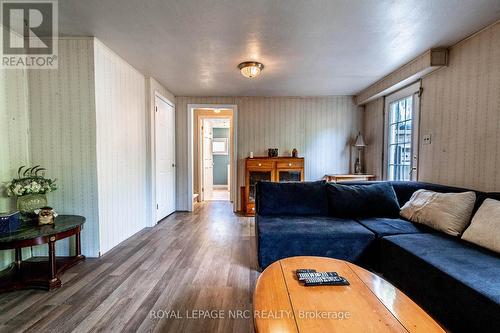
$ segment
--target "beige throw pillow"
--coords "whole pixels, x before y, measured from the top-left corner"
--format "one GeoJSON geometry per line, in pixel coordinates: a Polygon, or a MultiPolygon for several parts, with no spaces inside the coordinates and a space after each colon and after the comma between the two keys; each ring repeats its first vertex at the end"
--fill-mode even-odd
{"type": "Polygon", "coordinates": [[[500,254],[500,201],[492,199],[486,199],[475,214],[469,227],[465,231],[462,237],[465,240],[491,250],[500,254]]]}
{"type": "Polygon", "coordinates": [[[427,190],[417,190],[412,196],[410,200],[401,208],[400,215],[405,218],[413,222],[423,224],[435,229],[454,236],[460,236],[469,223],[476,199],[475,192],[451,193],[439,193],[427,190]]]}

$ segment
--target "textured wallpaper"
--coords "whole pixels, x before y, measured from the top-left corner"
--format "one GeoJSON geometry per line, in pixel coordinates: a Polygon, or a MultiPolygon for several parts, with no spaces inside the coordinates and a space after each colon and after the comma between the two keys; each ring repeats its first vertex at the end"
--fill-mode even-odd
{"type": "Polygon", "coordinates": [[[450,66],[424,78],[423,83],[424,92],[421,101],[421,134],[432,134],[432,141],[430,145],[420,145],[419,180],[454,185],[488,191],[500,191],[500,21],[450,49],[450,66]]]}
{"type": "MultiPolygon", "coordinates": [[[[6,196],[4,184],[17,175],[17,170],[20,165],[29,165],[29,147],[28,132],[29,128],[28,107],[28,90],[27,73],[23,70],[0,70],[0,124],[1,128],[0,133],[0,212],[4,212],[14,210],[16,206],[16,202],[14,198],[10,198],[6,196]]],[[[0,251],[0,270],[11,263],[14,259],[13,251],[9,250],[5,251],[0,251]]],[[[30,256],[31,250],[26,247],[23,251],[23,257],[30,256]]]]}
{"type": "MultiPolygon", "coordinates": [[[[488,191],[500,191],[500,174],[498,166],[500,165],[500,23],[497,23],[450,48],[450,65],[425,77],[422,82],[423,94],[421,98],[420,125],[419,171],[418,180],[488,191]],[[424,145],[421,137],[429,133],[433,139],[430,145],[424,145]]],[[[383,106],[376,100],[366,105],[364,119],[365,129],[374,145],[368,147],[367,162],[370,167],[369,172],[379,173],[377,166],[381,165],[383,142],[383,106]]]]}
{"type": "Polygon", "coordinates": [[[366,172],[367,173],[375,175],[378,179],[382,179],[383,175],[383,163],[382,159],[384,147],[384,139],[383,135],[384,127],[384,113],[383,115],[384,102],[384,98],[378,98],[366,104],[364,113],[363,122],[364,133],[365,142],[367,145],[364,150],[364,164],[366,172]]]}
{"type": "MultiPolygon", "coordinates": [[[[39,164],[47,168],[47,176],[57,178],[58,190],[48,194],[49,203],[61,214],[74,214],[86,216],[87,220],[82,233],[82,249],[84,254],[95,258],[148,225],[151,200],[146,194],[151,193],[151,183],[147,173],[149,166],[149,106],[146,96],[155,91],[173,99],[172,95],[154,79],[148,79],[99,41],[93,38],[62,38],[59,43],[59,66],[58,70],[0,71],[0,84],[2,100],[0,118],[3,124],[8,124],[2,134],[0,177],[5,181],[12,177],[20,164],[39,164]]],[[[56,248],[58,255],[65,255],[74,248],[73,239],[57,241],[56,248]]],[[[0,197],[1,210],[5,210],[16,201],[0,197]]],[[[47,245],[34,247],[33,255],[46,254],[47,245]]],[[[0,261],[11,262],[11,252],[0,252],[0,261]]]]}
{"type": "MultiPolygon", "coordinates": [[[[96,257],[99,252],[98,206],[97,199],[96,128],[93,61],[93,40],[89,38],[80,39],[63,39],[59,41],[59,70],[33,70],[29,72],[30,121],[31,125],[30,145],[32,163],[39,164],[47,168],[47,175],[58,179],[59,190],[48,194],[49,204],[62,214],[73,214],[85,216],[87,220],[82,233],[82,248],[84,255],[96,257]]],[[[57,242],[56,249],[59,255],[67,254],[68,249],[73,246],[73,241],[64,240],[57,242]]],[[[36,253],[45,253],[47,246],[39,246],[36,253]]]]}
{"type": "Polygon", "coordinates": [[[327,97],[183,97],[176,97],[177,135],[177,209],[186,210],[190,199],[187,192],[187,104],[236,104],[238,108],[238,186],[244,185],[244,160],[252,150],[255,156],[262,156],[267,154],[267,148],[279,148],[280,155],[287,154],[294,148],[298,148],[299,156],[305,157],[305,179],[310,180],[320,179],[327,173],[345,173],[350,171],[352,154],[350,145],[361,128],[362,109],[355,106],[351,96],[331,96],[327,97]]]}

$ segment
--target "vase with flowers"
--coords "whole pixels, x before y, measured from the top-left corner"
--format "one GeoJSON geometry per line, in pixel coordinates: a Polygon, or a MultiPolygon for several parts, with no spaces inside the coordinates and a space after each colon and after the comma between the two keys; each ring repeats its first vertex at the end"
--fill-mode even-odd
{"type": "Polygon", "coordinates": [[[7,195],[13,197],[17,197],[17,209],[25,216],[33,215],[35,210],[47,206],[46,192],[47,193],[57,190],[56,179],[45,178],[45,169],[39,166],[29,167],[21,166],[18,170],[18,177],[13,179],[6,186],[7,195]]]}

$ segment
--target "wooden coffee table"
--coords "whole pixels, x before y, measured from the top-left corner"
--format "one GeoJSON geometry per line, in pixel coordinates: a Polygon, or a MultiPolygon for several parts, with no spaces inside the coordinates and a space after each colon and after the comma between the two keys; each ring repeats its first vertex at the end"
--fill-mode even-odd
{"type": "Polygon", "coordinates": [[[388,332],[446,332],[431,317],[402,292],[380,277],[360,267],[346,261],[317,257],[292,257],[272,263],[258,278],[254,295],[254,318],[255,330],[260,333],[271,332],[388,332]],[[306,287],[299,283],[295,275],[295,270],[299,268],[311,268],[320,271],[336,271],[350,282],[350,286],[322,286],[306,287]]]}

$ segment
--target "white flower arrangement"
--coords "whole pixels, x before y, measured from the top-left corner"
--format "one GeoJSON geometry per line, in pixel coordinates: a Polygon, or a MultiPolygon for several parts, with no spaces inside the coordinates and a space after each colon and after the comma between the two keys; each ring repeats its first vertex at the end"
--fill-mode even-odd
{"type": "Polygon", "coordinates": [[[18,169],[18,178],[13,179],[11,182],[6,185],[6,191],[8,196],[14,196],[18,197],[27,195],[32,194],[43,194],[51,192],[57,190],[56,179],[45,178],[44,173],[45,169],[38,166],[33,167],[25,169],[25,166],[23,166],[18,169]]]}

